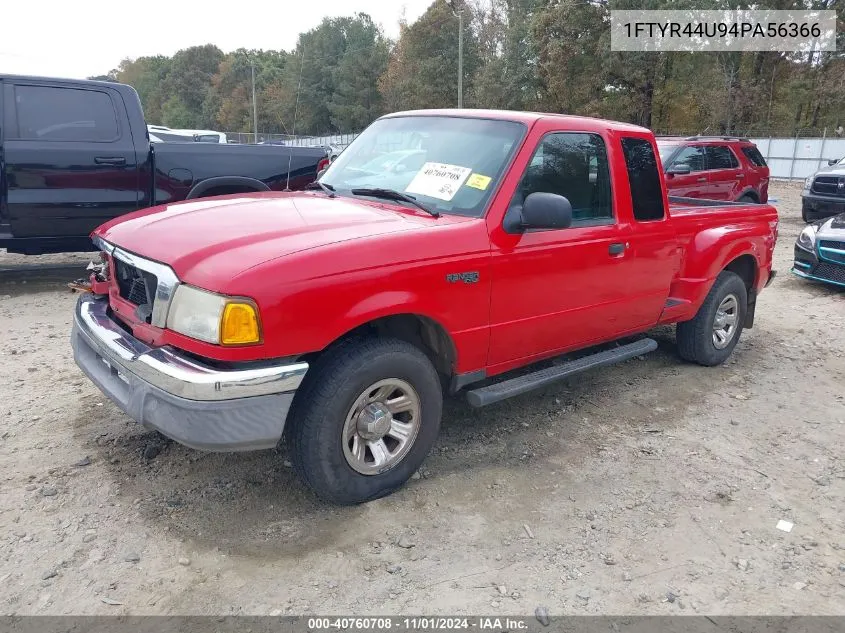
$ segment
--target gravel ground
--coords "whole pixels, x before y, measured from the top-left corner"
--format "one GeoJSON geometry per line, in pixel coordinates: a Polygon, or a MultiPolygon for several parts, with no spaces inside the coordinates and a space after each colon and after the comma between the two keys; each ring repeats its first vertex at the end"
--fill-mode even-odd
{"type": "Polygon", "coordinates": [[[845,614],[845,410],[842,386],[845,375],[845,293],[790,276],[792,243],[800,229],[798,186],[773,186],[781,213],[781,236],[776,255],[777,280],[759,299],[756,328],[744,334],[729,364],[711,369],[685,364],[676,358],[673,329],[658,329],[659,350],[651,355],[476,412],[458,398],[447,401],[442,436],[419,476],[394,496],[356,508],[334,508],[317,502],[295,478],[282,450],[228,456],[191,451],[141,429],[110,404],[73,364],[68,339],[74,296],[62,284],[80,274],[89,254],[23,258],[0,253],[0,316],[4,324],[0,355],[0,614],[407,614],[490,613],[529,615],[542,605],[552,614],[845,614]],[[775,529],[781,519],[795,524],[789,533],[775,529]]]}

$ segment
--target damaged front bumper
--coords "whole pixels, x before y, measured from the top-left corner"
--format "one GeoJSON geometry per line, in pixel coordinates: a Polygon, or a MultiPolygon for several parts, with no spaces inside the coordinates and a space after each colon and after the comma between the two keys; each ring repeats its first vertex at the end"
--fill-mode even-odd
{"type": "Polygon", "coordinates": [[[134,420],[190,447],[214,451],[237,451],[273,448],[280,440],[293,398],[308,369],[308,364],[300,362],[271,364],[241,369],[216,369],[169,347],[151,348],[127,332],[109,314],[107,298],[85,293],[76,305],[72,336],[74,359],[87,376],[113,401],[134,420]]]}

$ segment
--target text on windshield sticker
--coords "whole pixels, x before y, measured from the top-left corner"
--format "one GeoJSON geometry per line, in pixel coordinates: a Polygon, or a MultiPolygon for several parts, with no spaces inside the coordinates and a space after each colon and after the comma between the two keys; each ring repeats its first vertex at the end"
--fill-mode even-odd
{"type": "Polygon", "coordinates": [[[423,195],[450,202],[470,174],[472,169],[454,165],[430,162],[426,162],[405,190],[407,193],[423,195]]]}

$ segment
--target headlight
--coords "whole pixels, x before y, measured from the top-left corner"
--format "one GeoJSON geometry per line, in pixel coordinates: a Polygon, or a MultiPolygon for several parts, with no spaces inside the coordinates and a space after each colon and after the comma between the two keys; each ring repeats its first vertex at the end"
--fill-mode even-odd
{"type": "Polygon", "coordinates": [[[257,343],[261,341],[260,326],[257,308],[253,302],[242,298],[231,298],[186,285],[179,285],[176,291],[167,315],[167,328],[189,337],[215,344],[230,345],[239,345],[257,343]]]}
{"type": "Polygon", "coordinates": [[[808,225],[803,230],[799,236],[798,243],[801,247],[807,250],[811,251],[815,248],[816,234],[816,227],[812,225],[808,225]]]}
{"type": "Polygon", "coordinates": [[[807,177],[804,182],[804,190],[810,190],[814,179],[814,175],[810,175],[812,176],[807,177]]]}

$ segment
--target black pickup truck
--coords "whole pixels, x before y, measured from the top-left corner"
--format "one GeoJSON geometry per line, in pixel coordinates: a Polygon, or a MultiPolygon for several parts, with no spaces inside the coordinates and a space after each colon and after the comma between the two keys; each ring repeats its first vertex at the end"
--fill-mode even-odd
{"type": "Polygon", "coordinates": [[[146,207],[189,199],[236,193],[303,188],[315,180],[318,171],[329,164],[326,148],[198,143],[151,143],[139,98],[133,87],[116,83],[0,75],[0,248],[27,254],[90,250],[90,231],[115,216],[146,207]]]}

